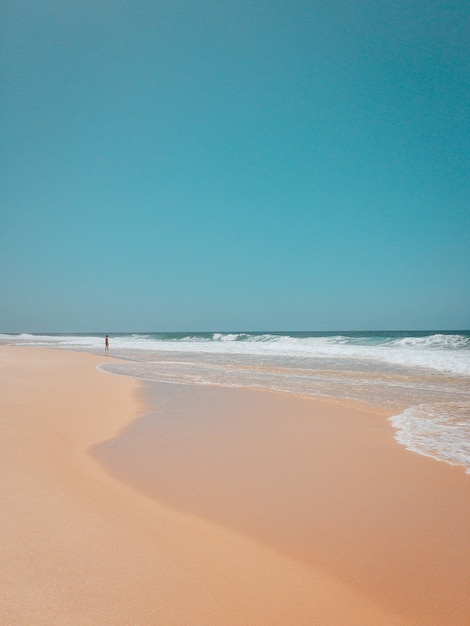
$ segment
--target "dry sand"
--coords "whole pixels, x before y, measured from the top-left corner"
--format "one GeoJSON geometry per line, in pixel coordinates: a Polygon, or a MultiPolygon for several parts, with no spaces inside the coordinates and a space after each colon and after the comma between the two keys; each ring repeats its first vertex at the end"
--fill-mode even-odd
{"type": "Polygon", "coordinates": [[[78,353],[4,346],[0,348],[0,624],[11,625],[33,624],[278,626],[325,625],[466,624],[470,608],[468,592],[470,533],[470,478],[458,469],[406,452],[392,440],[390,426],[380,414],[334,404],[248,391],[159,387],[161,419],[138,420],[126,429],[149,405],[139,382],[99,372],[95,366],[105,359],[78,353]],[[137,443],[151,437],[154,453],[137,443]],[[147,472],[137,462],[144,458],[147,472]]]}

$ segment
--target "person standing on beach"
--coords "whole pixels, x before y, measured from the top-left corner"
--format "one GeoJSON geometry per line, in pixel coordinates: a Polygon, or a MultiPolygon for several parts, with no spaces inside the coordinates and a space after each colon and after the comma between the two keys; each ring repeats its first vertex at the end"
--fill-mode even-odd
{"type": "Polygon", "coordinates": [[[109,340],[108,335],[106,335],[105,340],[105,351],[108,351],[109,349],[109,340]]]}

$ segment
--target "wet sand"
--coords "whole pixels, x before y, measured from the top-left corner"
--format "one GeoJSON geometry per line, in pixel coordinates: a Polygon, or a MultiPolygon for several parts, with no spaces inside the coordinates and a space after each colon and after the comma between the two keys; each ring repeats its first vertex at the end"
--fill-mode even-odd
{"type": "Polygon", "coordinates": [[[470,477],[460,469],[406,451],[393,440],[393,430],[386,413],[375,409],[267,392],[211,387],[155,384],[146,388],[143,398],[156,409],[139,419],[116,439],[97,446],[93,451],[118,477],[172,507],[236,530],[288,557],[325,572],[373,600],[388,611],[402,614],[417,624],[466,624],[470,613],[468,583],[470,579],[470,477]]]}
{"type": "Polygon", "coordinates": [[[464,624],[470,609],[467,586],[470,575],[469,548],[470,478],[461,470],[406,452],[392,440],[391,427],[382,414],[334,404],[246,390],[169,386],[143,387],[138,381],[97,371],[96,365],[108,358],[76,353],[0,346],[0,491],[2,502],[0,517],[0,622],[7,624],[82,624],[237,625],[464,624]],[[136,419],[152,405],[155,413],[136,419]]]}

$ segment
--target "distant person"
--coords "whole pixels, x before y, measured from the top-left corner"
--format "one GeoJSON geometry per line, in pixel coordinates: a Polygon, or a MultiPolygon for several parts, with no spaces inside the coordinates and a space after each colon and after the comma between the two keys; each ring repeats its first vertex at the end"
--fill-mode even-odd
{"type": "Polygon", "coordinates": [[[109,340],[108,335],[106,335],[105,340],[105,351],[108,351],[109,349],[109,340]]]}

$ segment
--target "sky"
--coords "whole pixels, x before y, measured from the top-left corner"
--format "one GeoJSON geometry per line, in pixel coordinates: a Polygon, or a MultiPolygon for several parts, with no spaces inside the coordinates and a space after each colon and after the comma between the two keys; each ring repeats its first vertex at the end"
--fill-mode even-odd
{"type": "Polygon", "coordinates": [[[0,9],[0,333],[132,331],[470,329],[470,8],[467,0],[308,0],[68,0],[3,0],[0,9]]]}

